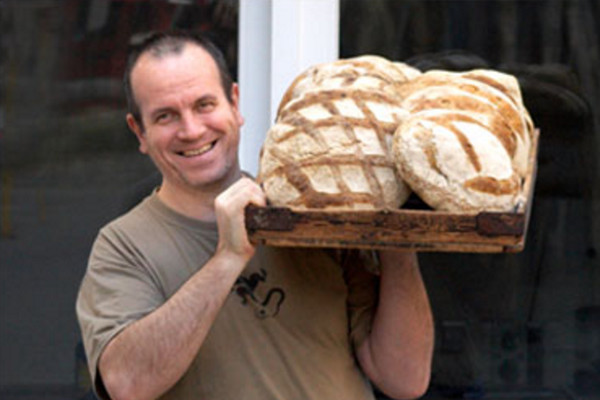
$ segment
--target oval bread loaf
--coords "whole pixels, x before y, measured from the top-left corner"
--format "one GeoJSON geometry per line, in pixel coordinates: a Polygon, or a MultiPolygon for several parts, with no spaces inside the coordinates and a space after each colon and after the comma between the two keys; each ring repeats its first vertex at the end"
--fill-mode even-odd
{"type": "Polygon", "coordinates": [[[493,211],[513,211],[522,200],[522,183],[528,171],[529,154],[531,150],[532,126],[521,100],[518,84],[513,77],[493,71],[477,70],[464,73],[457,73],[442,71],[429,71],[411,81],[401,89],[405,98],[402,104],[410,113],[410,117],[403,121],[394,135],[393,152],[399,174],[419,197],[433,208],[439,210],[464,212],[493,211]]]}
{"type": "Polygon", "coordinates": [[[529,155],[533,131],[531,121],[522,102],[518,82],[514,77],[493,70],[475,70],[461,73],[433,70],[425,73],[402,87],[401,91],[404,98],[402,106],[412,113],[428,109],[440,109],[468,111],[476,118],[487,121],[486,123],[504,144],[512,159],[517,173],[522,177],[526,176],[528,169],[529,155]]]}

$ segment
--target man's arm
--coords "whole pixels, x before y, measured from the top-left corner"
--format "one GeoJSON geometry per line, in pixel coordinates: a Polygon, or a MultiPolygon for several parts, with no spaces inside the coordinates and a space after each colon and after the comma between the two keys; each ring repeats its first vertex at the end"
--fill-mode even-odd
{"type": "Polygon", "coordinates": [[[250,203],[265,205],[264,193],[256,184],[247,178],[242,178],[215,200],[215,209],[219,233],[219,240],[216,252],[212,258],[179,289],[167,302],[150,314],[127,327],[108,344],[100,357],[99,370],[105,387],[112,400],[131,399],[155,399],[176,383],[189,367],[196,355],[235,281],[254,253],[254,248],[248,241],[244,224],[244,207],[250,203]]]}
{"type": "Polygon", "coordinates": [[[434,338],[433,320],[427,293],[420,273],[416,253],[380,251],[381,275],[379,302],[374,318],[370,334],[357,350],[357,355],[360,364],[366,374],[378,388],[388,396],[399,399],[415,398],[423,395],[429,384],[434,338]]]}

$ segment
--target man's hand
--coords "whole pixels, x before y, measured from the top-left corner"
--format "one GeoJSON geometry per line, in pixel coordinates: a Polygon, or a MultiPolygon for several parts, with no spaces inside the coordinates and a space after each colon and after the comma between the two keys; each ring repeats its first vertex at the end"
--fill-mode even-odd
{"type": "Polygon", "coordinates": [[[253,245],[249,241],[245,225],[245,216],[244,211],[247,205],[252,204],[259,206],[266,206],[266,197],[259,185],[249,178],[243,177],[218,196],[215,200],[215,210],[219,233],[219,241],[217,249],[217,253],[228,253],[239,257],[246,261],[250,259],[254,253],[255,249],[253,245]]]}

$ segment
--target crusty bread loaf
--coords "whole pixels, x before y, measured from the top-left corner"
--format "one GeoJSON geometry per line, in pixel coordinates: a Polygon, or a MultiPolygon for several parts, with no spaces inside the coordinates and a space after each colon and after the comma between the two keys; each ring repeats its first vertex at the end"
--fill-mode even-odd
{"type": "Polygon", "coordinates": [[[533,123],[523,103],[518,82],[513,76],[492,70],[479,69],[460,73],[436,70],[423,73],[408,65],[369,55],[314,66],[301,73],[292,83],[281,100],[276,122],[269,131],[261,151],[258,177],[271,204],[299,209],[376,209],[401,207],[412,190],[433,209],[458,212],[512,211],[523,201],[522,184],[531,168],[529,164],[533,133],[533,123]]]}
{"type": "Polygon", "coordinates": [[[400,89],[404,99],[402,106],[412,113],[428,109],[442,109],[467,111],[480,120],[490,126],[495,135],[501,140],[512,159],[516,170],[519,175],[524,177],[528,170],[529,155],[533,130],[531,121],[522,102],[518,83],[514,77],[492,70],[476,70],[460,73],[434,70],[426,72],[400,89]]]}
{"type": "Polygon", "coordinates": [[[528,171],[532,129],[530,121],[521,100],[518,84],[512,77],[493,71],[477,70],[464,73],[455,73],[443,71],[431,71],[423,74],[402,87],[404,99],[402,104],[411,114],[399,127],[394,136],[393,152],[399,174],[420,197],[432,207],[439,210],[467,212],[488,211],[512,211],[522,200],[522,182],[528,171]]]}
{"type": "Polygon", "coordinates": [[[391,157],[391,140],[398,125],[408,114],[401,106],[397,87],[410,76],[419,75],[418,71],[410,67],[396,64],[378,56],[364,56],[320,65],[307,69],[294,81],[283,97],[279,108],[277,121],[268,133],[261,152],[258,179],[261,183],[271,204],[301,209],[317,208],[324,209],[365,209],[398,208],[407,198],[411,191],[396,174],[394,162],[391,157]]]}

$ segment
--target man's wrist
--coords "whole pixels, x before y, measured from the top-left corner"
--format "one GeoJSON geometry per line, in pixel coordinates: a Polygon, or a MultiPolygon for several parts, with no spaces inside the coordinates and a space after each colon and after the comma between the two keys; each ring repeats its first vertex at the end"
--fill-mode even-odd
{"type": "Polygon", "coordinates": [[[388,267],[401,268],[405,268],[411,266],[417,266],[417,254],[415,251],[399,250],[379,250],[377,252],[380,268],[388,267]]]}

